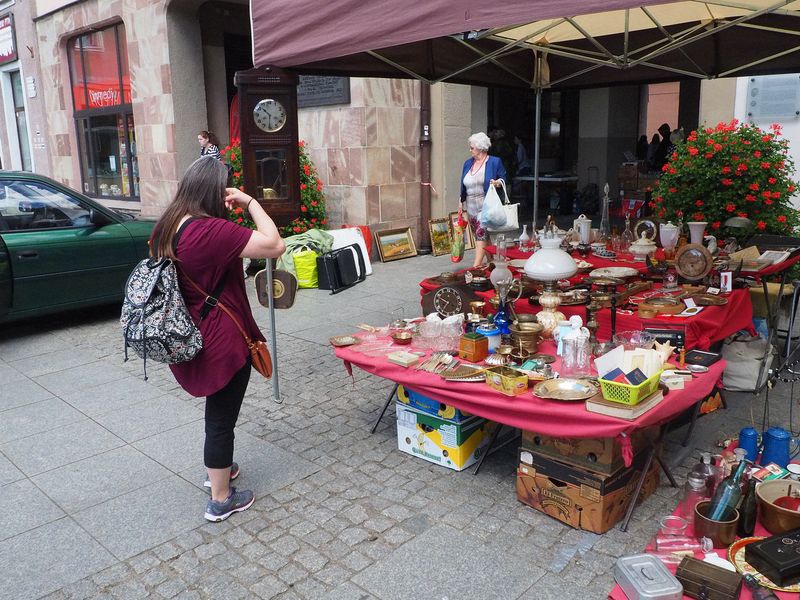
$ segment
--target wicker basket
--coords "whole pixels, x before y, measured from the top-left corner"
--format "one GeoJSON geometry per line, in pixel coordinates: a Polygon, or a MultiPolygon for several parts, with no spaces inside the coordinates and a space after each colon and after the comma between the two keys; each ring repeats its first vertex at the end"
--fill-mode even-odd
{"type": "Polygon", "coordinates": [[[608,401],[616,402],[632,406],[636,405],[658,389],[661,372],[661,370],[637,386],[600,379],[599,380],[603,398],[608,401]]]}

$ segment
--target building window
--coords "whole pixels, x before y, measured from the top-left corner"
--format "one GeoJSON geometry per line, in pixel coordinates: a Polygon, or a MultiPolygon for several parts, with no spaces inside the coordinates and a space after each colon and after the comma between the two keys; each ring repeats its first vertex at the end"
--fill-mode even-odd
{"type": "Polygon", "coordinates": [[[139,199],[139,182],[134,125],[131,102],[125,31],[121,23],[99,31],[94,31],[68,41],[68,55],[72,85],[74,115],[79,143],[83,189],[85,193],[105,198],[139,199]]]}
{"type": "Polygon", "coordinates": [[[9,72],[10,77],[16,127],[22,170],[28,171],[32,171],[32,166],[27,120],[24,102],[22,77],[20,71],[9,72]]]}

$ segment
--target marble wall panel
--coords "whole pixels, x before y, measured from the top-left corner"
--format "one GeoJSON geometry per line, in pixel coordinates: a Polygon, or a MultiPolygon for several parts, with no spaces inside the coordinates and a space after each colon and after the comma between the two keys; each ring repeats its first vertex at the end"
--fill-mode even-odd
{"type": "Polygon", "coordinates": [[[419,106],[419,83],[413,80],[403,79],[389,79],[390,91],[390,105],[401,107],[410,107],[419,106]]]}
{"type": "Polygon", "coordinates": [[[384,107],[389,106],[389,94],[388,85],[391,80],[370,78],[363,80],[363,94],[364,102],[366,106],[384,107]]]}
{"type": "Polygon", "coordinates": [[[396,146],[403,145],[404,137],[403,114],[402,109],[392,108],[376,108],[378,137],[377,135],[377,146],[396,146]]]}
{"type": "Polygon", "coordinates": [[[325,111],[320,114],[321,140],[323,145],[329,147],[338,147],[342,146],[340,136],[340,129],[339,124],[338,111],[325,111]]]}
{"type": "Polygon", "coordinates": [[[367,216],[366,224],[371,225],[381,222],[380,205],[380,188],[376,185],[367,185],[366,190],[367,216]]]}
{"type": "Polygon", "coordinates": [[[421,216],[421,185],[417,182],[413,182],[405,184],[406,211],[406,215],[409,217],[421,216]]]}
{"type": "Polygon", "coordinates": [[[327,174],[328,172],[328,153],[326,148],[307,148],[307,152],[315,167],[320,178],[322,179],[323,183],[327,183],[329,179],[327,174]]]}
{"type": "Polygon", "coordinates": [[[354,186],[362,186],[365,184],[366,164],[366,153],[365,149],[359,147],[349,148],[349,157],[347,165],[347,183],[354,186]]]}
{"type": "Polygon", "coordinates": [[[373,107],[367,107],[365,110],[365,145],[368,147],[374,147],[378,145],[378,119],[377,108],[373,107]]]}
{"type": "Polygon", "coordinates": [[[347,183],[347,164],[349,160],[349,149],[339,148],[328,148],[327,152],[328,156],[327,184],[332,185],[343,185],[347,183]]]}
{"type": "Polygon", "coordinates": [[[407,217],[406,209],[405,188],[405,184],[389,184],[380,186],[380,212],[382,221],[389,221],[399,219],[403,219],[407,217]]]}
{"type": "Polygon", "coordinates": [[[392,182],[391,175],[391,149],[384,147],[366,147],[366,161],[367,179],[366,183],[369,185],[378,185],[392,182]]]}
{"type": "Polygon", "coordinates": [[[421,117],[419,108],[403,108],[403,123],[404,145],[418,145],[421,134],[420,127],[420,121],[421,117]]]}
{"type": "Polygon", "coordinates": [[[390,153],[391,169],[391,183],[403,183],[416,180],[418,179],[417,172],[417,148],[413,146],[393,146],[390,153]]]}
{"type": "Polygon", "coordinates": [[[298,122],[299,138],[305,142],[308,148],[324,148],[325,146],[321,132],[319,130],[319,122],[320,112],[308,109],[298,109],[298,122]]]}
{"type": "Polygon", "coordinates": [[[352,108],[338,110],[340,122],[340,142],[343,147],[364,147],[366,136],[365,117],[365,108],[352,108]]]}
{"type": "Polygon", "coordinates": [[[365,224],[367,221],[366,198],[366,190],[365,186],[349,186],[344,196],[343,209],[343,215],[344,223],[353,224],[365,224]]]}

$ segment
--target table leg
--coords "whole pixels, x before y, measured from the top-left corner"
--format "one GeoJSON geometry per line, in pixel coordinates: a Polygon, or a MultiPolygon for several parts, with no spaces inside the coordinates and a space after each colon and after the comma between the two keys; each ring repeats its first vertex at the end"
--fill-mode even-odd
{"type": "Polygon", "coordinates": [[[629,502],[624,519],[620,525],[620,531],[626,532],[634,510],[636,506],[638,497],[642,488],[646,477],[660,444],[659,442],[649,450],[646,460],[629,502]]]}
{"type": "Polygon", "coordinates": [[[686,447],[690,438],[696,423],[699,413],[701,403],[699,400],[694,406],[693,411],[688,430],[681,443],[683,447],[686,447]]]}
{"type": "Polygon", "coordinates": [[[371,430],[371,434],[374,434],[388,407],[395,395],[397,391],[399,384],[395,383],[389,396],[386,401],[384,406],[374,425],[371,430]]]}
{"type": "Polygon", "coordinates": [[[495,443],[501,430],[506,426],[500,423],[495,423],[495,427],[485,451],[479,460],[473,472],[473,475],[477,475],[481,467],[484,460],[492,453],[502,448],[515,439],[516,439],[516,435],[512,435],[495,447],[495,443]]]}

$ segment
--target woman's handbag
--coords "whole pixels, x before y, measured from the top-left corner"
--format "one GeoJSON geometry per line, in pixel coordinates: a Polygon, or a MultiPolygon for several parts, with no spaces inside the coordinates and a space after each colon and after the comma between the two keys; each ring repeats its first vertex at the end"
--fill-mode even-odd
{"type": "Polygon", "coordinates": [[[505,212],[506,220],[504,225],[496,227],[491,225],[487,226],[487,230],[493,232],[507,231],[519,229],[518,211],[519,205],[518,203],[510,204],[509,199],[504,180],[500,179],[502,190],[503,188],[503,196],[505,199],[505,203],[501,205],[505,212]]]}
{"type": "MultiPolygon", "coordinates": [[[[262,340],[252,340],[244,330],[236,316],[221,302],[218,299],[216,306],[228,315],[234,323],[242,335],[249,350],[252,366],[267,379],[271,378],[273,369],[271,357],[268,346],[262,340]]],[[[202,294],[208,298],[208,295],[200,286],[187,276],[186,279],[202,294]]]]}

